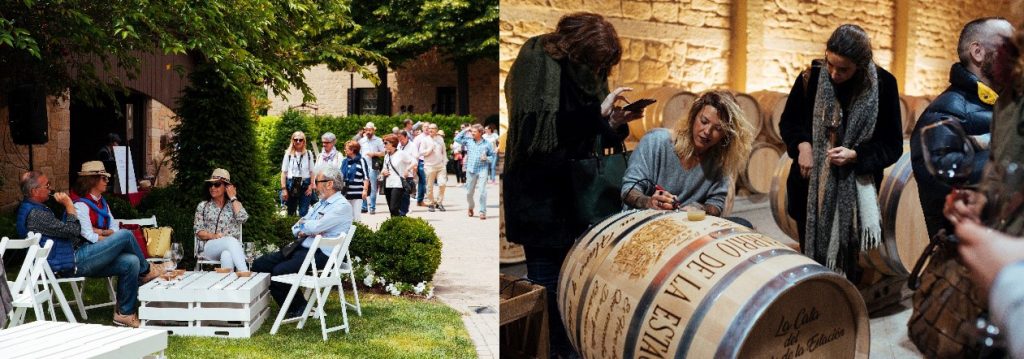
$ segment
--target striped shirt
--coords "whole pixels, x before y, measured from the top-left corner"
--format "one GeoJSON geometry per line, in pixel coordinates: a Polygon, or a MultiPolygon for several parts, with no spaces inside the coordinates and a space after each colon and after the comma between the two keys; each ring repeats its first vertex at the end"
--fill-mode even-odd
{"type": "Polygon", "coordinates": [[[359,156],[355,158],[350,158],[346,157],[342,160],[341,171],[345,179],[346,189],[344,194],[346,199],[361,199],[364,187],[364,182],[366,178],[366,171],[369,167],[368,161],[365,157],[359,156]]]}
{"type": "Polygon", "coordinates": [[[481,171],[487,171],[489,168],[489,163],[487,159],[482,160],[481,157],[489,158],[495,155],[494,147],[491,144],[484,140],[475,141],[470,134],[470,130],[465,130],[457,135],[455,140],[463,145],[467,152],[465,159],[466,173],[475,174],[481,171]]]}

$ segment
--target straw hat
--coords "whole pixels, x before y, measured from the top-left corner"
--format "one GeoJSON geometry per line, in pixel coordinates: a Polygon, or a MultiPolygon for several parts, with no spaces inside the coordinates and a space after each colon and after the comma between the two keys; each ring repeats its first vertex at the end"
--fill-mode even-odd
{"type": "Polygon", "coordinates": [[[226,183],[231,184],[230,179],[230,175],[227,170],[220,168],[216,168],[212,173],[210,179],[206,180],[206,182],[215,182],[222,181],[226,183]]]}
{"type": "Polygon", "coordinates": [[[80,176],[98,176],[111,177],[110,173],[106,172],[104,165],[101,161],[89,161],[82,164],[81,171],[77,173],[80,176]]]}

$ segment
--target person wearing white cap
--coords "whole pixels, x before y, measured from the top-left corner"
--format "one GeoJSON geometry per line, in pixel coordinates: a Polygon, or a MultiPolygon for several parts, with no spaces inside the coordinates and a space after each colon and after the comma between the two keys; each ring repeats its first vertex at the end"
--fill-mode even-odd
{"type": "Polygon", "coordinates": [[[194,221],[194,234],[200,242],[200,253],[205,259],[219,260],[221,268],[234,268],[239,271],[250,271],[245,261],[245,253],[240,239],[242,234],[242,226],[250,216],[237,198],[236,188],[231,182],[230,173],[224,169],[218,168],[213,171],[210,179],[206,180],[207,197],[197,205],[194,221]]]}
{"type": "Polygon", "coordinates": [[[375,126],[373,122],[367,122],[365,126],[363,135],[359,138],[358,142],[360,146],[360,155],[366,158],[371,162],[371,166],[367,171],[368,179],[370,186],[369,197],[362,203],[361,213],[375,214],[378,189],[377,177],[381,169],[382,160],[384,155],[384,144],[382,140],[379,136],[375,136],[375,126]]]}

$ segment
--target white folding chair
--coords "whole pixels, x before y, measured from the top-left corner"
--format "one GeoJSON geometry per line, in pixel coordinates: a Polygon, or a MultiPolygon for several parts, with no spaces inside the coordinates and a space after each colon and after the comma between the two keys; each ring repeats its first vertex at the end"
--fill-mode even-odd
{"type": "MultiPolygon", "coordinates": [[[[344,261],[339,264],[339,273],[343,276],[347,275],[349,277],[354,297],[355,304],[349,303],[347,301],[343,301],[345,304],[353,308],[357,311],[357,315],[361,316],[361,307],[355,278],[353,268],[353,263],[351,259],[350,252],[346,251],[344,261]]],[[[352,225],[352,231],[354,232],[356,227],[352,225]]],[[[348,238],[352,238],[350,235],[348,238]]]]}
{"type": "Polygon", "coordinates": [[[324,238],[318,235],[309,249],[300,269],[297,273],[274,276],[270,280],[292,285],[271,329],[271,334],[276,334],[281,324],[295,321],[299,321],[297,328],[301,329],[304,325],[310,311],[315,306],[315,314],[320,320],[323,341],[327,341],[327,333],[340,330],[349,331],[349,324],[347,314],[348,305],[345,298],[342,279],[339,268],[342,260],[347,252],[352,237],[343,234],[337,238],[324,238]],[[332,286],[337,286],[341,303],[343,325],[329,328],[326,325],[326,317],[325,308],[332,286]],[[300,287],[311,291],[312,296],[299,317],[284,319],[285,315],[300,287]],[[314,263],[315,253],[321,248],[330,248],[331,252],[327,262],[322,270],[318,272],[314,263]],[[306,274],[312,268],[313,275],[306,274]]]}
{"type": "MultiPolygon", "coordinates": [[[[44,247],[39,247],[38,242],[41,235],[29,232],[28,238],[21,240],[12,240],[6,237],[0,239],[0,256],[7,248],[16,249],[28,249],[27,253],[21,269],[15,281],[7,283],[10,288],[13,300],[9,328],[22,324],[25,318],[25,313],[28,308],[32,308],[35,315],[36,320],[46,320],[43,304],[47,304],[51,320],[57,320],[51,296],[51,286],[46,277],[44,264],[53,244],[52,242],[47,242],[44,247]]],[[[66,317],[72,322],[75,320],[68,307],[66,301],[62,301],[62,308],[66,317]]],[[[63,296],[57,287],[58,299],[63,296]]]]}
{"type": "MultiPolygon", "coordinates": [[[[32,275],[37,274],[35,281],[44,289],[48,290],[47,285],[52,288],[51,294],[57,298],[57,301],[60,305],[60,309],[68,320],[73,323],[77,322],[68,305],[68,300],[63,293],[50,265],[46,260],[54,243],[47,241],[45,246],[36,252],[36,257],[41,257],[30,263],[30,257],[26,256],[25,262],[23,265],[23,272],[26,265],[32,265],[32,271],[27,274],[32,275]]],[[[39,246],[39,241],[43,234],[30,232],[28,238],[24,239],[11,239],[4,236],[0,241],[0,256],[3,256],[7,249],[17,250],[28,249],[33,245],[39,246]]],[[[53,302],[49,301],[50,313],[50,317],[56,320],[53,311],[53,302]]]]}
{"type": "MultiPolygon", "coordinates": [[[[217,267],[221,264],[221,260],[209,259],[203,257],[205,249],[205,241],[202,241],[198,236],[194,236],[194,250],[196,263],[195,267],[195,271],[201,271],[203,265],[211,265],[217,267]]],[[[238,240],[242,243],[244,249],[244,242],[242,238],[243,233],[240,231],[238,240]]],[[[240,228],[241,231],[241,225],[240,228]]]]}

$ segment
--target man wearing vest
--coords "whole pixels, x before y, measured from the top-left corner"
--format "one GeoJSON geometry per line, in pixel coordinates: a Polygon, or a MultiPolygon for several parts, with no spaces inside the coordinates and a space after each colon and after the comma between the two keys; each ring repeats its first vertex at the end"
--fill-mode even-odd
{"type": "MultiPolygon", "coordinates": [[[[84,239],[81,235],[81,226],[74,203],[66,193],[61,192],[53,194],[54,199],[66,209],[63,219],[57,218],[51,210],[42,204],[50,195],[50,184],[47,176],[35,170],[21,175],[20,188],[24,196],[17,212],[17,232],[20,237],[26,237],[29,231],[43,234],[40,245],[53,240],[53,246],[47,260],[52,270],[62,276],[80,276],[101,278],[118,275],[117,294],[117,304],[112,323],[121,326],[138,327],[140,323],[138,318],[136,301],[139,285],[157,277],[163,271],[160,265],[150,265],[144,258],[136,240],[131,236],[113,236],[93,241],[84,239]]],[[[107,176],[106,171],[99,167],[97,173],[107,176]]]]}

